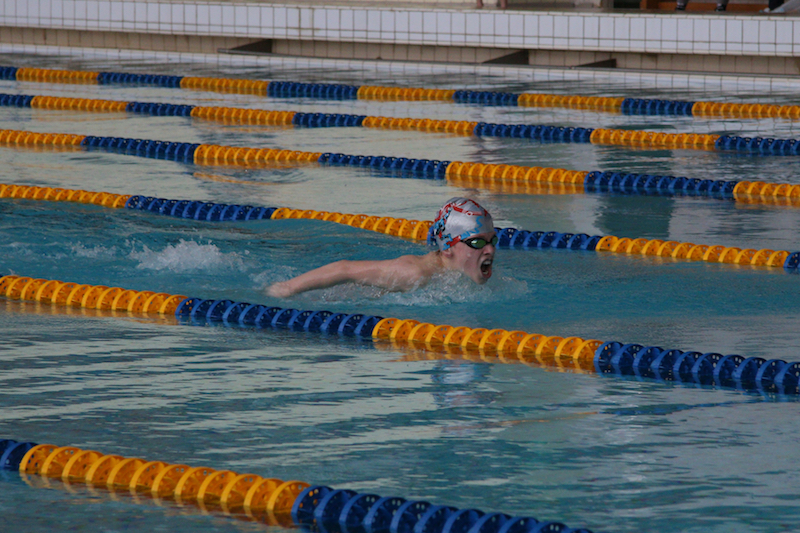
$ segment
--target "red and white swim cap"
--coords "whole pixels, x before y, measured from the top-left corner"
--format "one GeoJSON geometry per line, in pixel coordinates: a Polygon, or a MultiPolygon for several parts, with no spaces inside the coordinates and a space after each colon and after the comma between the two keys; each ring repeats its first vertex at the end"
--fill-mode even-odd
{"type": "Polygon", "coordinates": [[[449,200],[439,211],[432,228],[434,238],[440,250],[446,250],[458,242],[474,235],[494,232],[492,217],[487,210],[471,199],[460,197],[456,197],[449,200]]]}

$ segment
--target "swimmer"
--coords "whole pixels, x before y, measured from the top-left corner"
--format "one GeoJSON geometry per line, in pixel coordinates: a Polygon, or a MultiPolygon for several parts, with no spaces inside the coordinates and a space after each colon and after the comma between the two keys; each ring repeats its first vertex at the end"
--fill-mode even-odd
{"type": "Polygon", "coordinates": [[[406,255],[391,260],[338,261],[305,273],[287,281],[276,283],[267,288],[267,294],[274,297],[287,297],[310,290],[325,288],[348,282],[378,287],[391,291],[408,291],[425,285],[435,274],[447,271],[459,271],[478,284],[485,284],[492,275],[492,266],[498,239],[494,230],[492,218],[488,211],[471,199],[456,197],[448,201],[439,211],[433,225],[433,233],[438,249],[422,256],[406,255]]]}

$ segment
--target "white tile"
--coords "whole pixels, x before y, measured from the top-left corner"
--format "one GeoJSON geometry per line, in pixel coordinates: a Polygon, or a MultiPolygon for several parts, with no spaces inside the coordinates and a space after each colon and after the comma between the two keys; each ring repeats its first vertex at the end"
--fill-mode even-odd
{"type": "Polygon", "coordinates": [[[488,13],[480,13],[480,31],[481,41],[487,43],[490,41],[486,41],[486,37],[493,36],[494,34],[494,23],[493,16],[488,13]]]}
{"type": "Polygon", "coordinates": [[[256,5],[248,5],[246,11],[246,25],[252,28],[263,28],[264,26],[261,19],[262,11],[261,7],[256,5]]]}
{"type": "Polygon", "coordinates": [[[58,4],[59,14],[54,12],[54,6],[52,0],[39,0],[39,19],[60,19],[60,14],[61,2],[57,1],[56,4],[58,4]]]}
{"type": "Polygon", "coordinates": [[[763,20],[759,22],[759,32],[758,37],[761,44],[767,43],[772,44],[776,43],[776,21],[772,20],[763,20]]]}
{"type": "Polygon", "coordinates": [[[39,22],[40,14],[40,8],[38,0],[30,0],[26,2],[27,15],[26,15],[29,21],[35,24],[39,22]]]}
{"type": "Polygon", "coordinates": [[[318,30],[320,31],[327,30],[328,26],[327,23],[327,10],[323,8],[318,8],[316,9],[312,9],[310,15],[310,25],[308,26],[316,31],[318,30]]]}
{"type": "Polygon", "coordinates": [[[626,41],[630,39],[630,19],[623,17],[616,17],[614,21],[614,39],[618,41],[626,41]]]}
{"type": "Polygon", "coordinates": [[[614,38],[614,17],[600,17],[599,22],[599,35],[600,39],[609,39],[609,40],[614,38]]]}
{"type": "Polygon", "coordinates": [[[758,53],[759,51],[759,45],[756,43],[743,43],[742,48],[742,52],[758,53]]]}
{"type": "Polygon", "coordinates": [[[60,1],[56,1],[52,3],[51,14],[52,19],[73,19],[74,17],[73,6],[72,2],[66,5],[60,1]]]}
{"type": "Polygon", "coordinates": [[[3,10],[0,14],[0,20],[8,20],[9,22],[16,17],[17,7],[17,2],[14,0],[4,0],[3,5],[3,10]]]}
{"type": "Polygon", "coordinates": [[[286,19],[285,23],[287,30],[300,30],[300,9],[292,7],[286,7],[286,19]]]}
{"type": "Polygon", "coordinates": [[[567,34],[570,39],[582,39],[585,35],[584,23],[585,17],[581,16],[570,16],[568,22],[568,32],[567,34]]]}
{"type": "Polygon", "coordinates": [[[153,4],[156,6],[157,20],[158,24],[167,24],[171,23],[171,5],[167,4],[153,4]]]}
{"type": "Polygon", "coordinates": [[[223,6],[219,5],[211,4],[209,7],[209,19],[208,24],[209,28],[214,28],[218,29],[222,28],[223,14],[223,6]]]}
{"type": "Polygon", "coordinates": [[[539,30],[538,35],[542,38],[552,38],[554,34],[554,17],[551,15],[543,15],[545,14],[539,16],[539,30]]]}
{"type": "Polygon", "coordinates": [[[759,37],[758,31],[759,29],[758,21],[754,20],[742,20],[742,30],[743,36],[742,43],[758,43],[759,37]]]}
{"type": "Polygon", "coordinates": [[[88,0],[86,3],[86,7],[87,15],[86,20],[97,21],[98,19],[98,15],[99,9],[98,2],[94,0],[88,0]]]}
{"type": "Polygon", "coordinates": [[[798,45],[800,45],[800,24],[798,20],[794,20],[793,23],[793,44],[798,45]]]}
{"type": "Polygon", "coordinates": [[[569,17],[562,15],[557,15],[553,17],[553,35],[556,39],[563,38],[567,38],[569,35],[569,17]]]}
{"type": "Polygon", "coordinates": [[[663,20],[661,17],[657,18],[647,18],[645,22],[645,35],[649,42],[656,46],[660,46],[662,38],[662,24],[663,20]]]}
{"type": "MultiPolygon", "coordinates": [[[[209,24],[210,16],[210,6],[206,4],[197,4],[197,10],[196,21],[199,26],[206,26],[209,24]]],[[[137,18],[140,18],[138,14],[139,8],[142,4],[137,4],[137,18]]]]}
{"type": "Polygon", "coordinates": [[[775,53],[782,55],[791,55],[793,47],[791,44],[776,44],[775,47],[775,53]]]}
{"type": "Polygon", "coordinates": [[[707,43],[710,39],[710,20],[705,18],[695,17],[694,24],[693,33],[693,37],[696,43],[707,43]]]}
{"type": "Polygon", "coordinates": [[[418,33],[422,33],[422,13],[419,11],[413,11],[409,13],[409,32],[418,33]]]}
{"type": "Polygon", "coordinates": [[[236,12],[243,6],[239,5],[223,5],[222,8],[221,25],[227,30],[232,30],[237,27],[238,19],[236,12]]]}
{"type": "Polygon", "coordinates": [[[422,26],[421,31],[426,37],[426,39],[435,39],[437,28],[437,17],[435,12],[426,12],[428,11],[422,13],[422,26]]]}
{"type": "Polygon", "coordinates": [[[317,11],[313,8],[307,7],[301,7],[299,10],[299,28],[302,34],[312,29],[314,22],[314,12],[317,11]]]}
{"type": "Polygon", "coordinates": [[[775,22],[775,28],[776,44],[792,44],[793,38],[793,31],[794,21],[788,21],[783,20],[775,22]]]}
{"type": "Polygon", "coordinates": [[[373,32],[380,35],[381,31],[381,12],[377,11],[370,9],[372,10],[367,11],[367,32],[373,32]]]}
{"type": "Polygon", "coordinates": [[[195,23],[196,6],[192,4],[172,4],[172,18],[173,24],[179,24],[184,27],[187,22],[195,23]]]}
{"type": "Polygon", "coordinates": [[[678,42],[691,45],[693,38],[693,21],[689,18],[683,18],[678,21],[677,32],[678,42]]]}
{"type": "Polygon", "coordinates": [[[735,42],[742,43],[742,33],[743,29],[741,20],[734,19],[726,21],[725,35],[725,39],[728,43],[735,42]]]}
{"type": "Polygon", "coordinates": [[[510,17],[509,22],[509,35],[513,37],[520,37],[524,36],[524,18],[519,14],[515,14],[510,17]]]}
{"type": "Polygon", "coordinates": [[[449,41],[449,36],[451,32],[452,18],[450,12],[440,12],[436,14],[436,31],[438,35],[447,35],[449,41]]]}
{"type": "Polygon", "coordinates": [[[539,32],[539,15],[535,14],[524,14],[524,34],[526,38],[526,42],[534,41],[538,40],[539,32]]]}
{"type": "Polygon", "coordinates": [[[724,41],[720,40],[721,41],[711,41],[708,45],[708,50],[712,51],[713,52],[722,52],[726,51],[726,44],[724,41]]]}
{"type": "Polygon", "coordinates": [[[455,37],[463,38],[464,35],[467,31],[467,14],[465,13],[455,12],[450,20],[450,33],[455,37]]]}
{"type": "Polygon", "coordinates": [[[354,14],[353,10],[347,9],[342,9],[340,12],[340,19],[339,17],[340,24],[340,28],[344,31],[350,31],[354,29],[354,14]]]}
{"type": "Polygon", "coordinates": [[[390,39],[394,39],[394,34],[396,30],[396,15],[394,11],[386,10],[380,12],[381,22],[381,29],[382,33],[391,35],[390,39]]]}
{"type": "Polygon", "coordinates": [[[599,37],[599,33],[600,23],[599,18],[595,17],[583,17],[583,37],[591,39],[596,39],[599,37]]]}
{"type": "MultiPolygon", "coordinates": [[[[85,21],[87,16],[87,8],[85,0],[76,0],[74,3],[75,8],[74,13],[76,21],[85,21]]],[[[20,5],[16,6],[19,8],[20,5]]],[[[19,9],[16,11],[19,12],[19,9]]]]}
{"type": "MultiPolygon", "coordinates": [[[[646,20],[642,17],[636,17],[630,19],[630,40],[637,40],[641,41],[645,39],[646,35],[645,29],[646,27],[646,20]]],[[[654,37],[647,35],[648,40],[654,37]]]]}
{"type": "Polygon", "coordinates": [[[728,24],[724,19],[711,19],[709,22],[709,41],[714,42],[723,43],[726,41],[726,37],[728,24]]]}
{"type": "Polygon", "coordinates": [[[367,21],[367,12],[361,9],[352,11],[353,15],[353,29],[357,31],[366,31],[368,26],[367,21]]]}
{"type": "Polygon", "coordinates": [[[730,42],[726,43],[726,52],[733,53],[741,53],[743,50],[743,44],[740,42],[730,42]]]}

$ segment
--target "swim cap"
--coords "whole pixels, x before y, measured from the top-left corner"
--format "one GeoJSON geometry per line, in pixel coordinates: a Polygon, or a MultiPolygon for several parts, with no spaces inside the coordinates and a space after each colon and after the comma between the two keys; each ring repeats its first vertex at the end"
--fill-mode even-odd
{"type": "Polygon", "coordinates": [[[488,211],[471,199],[460,197],[456,197],[449,200],[439,211],[432,227],[433,236],[440,250],[444,251],[460,241],[481,233],[490,233],[494,231],[492,218],[488,211]]]}

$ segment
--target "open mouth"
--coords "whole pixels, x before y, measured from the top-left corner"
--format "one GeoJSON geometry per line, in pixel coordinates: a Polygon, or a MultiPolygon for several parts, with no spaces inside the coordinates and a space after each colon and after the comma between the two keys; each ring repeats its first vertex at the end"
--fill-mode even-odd
{"type": "Polygon", "coordinates": [[[483,277],[488,279],[492,274],[492,267],[493,259],[485,259],[480,266],[481,273],[483,277]]]}

